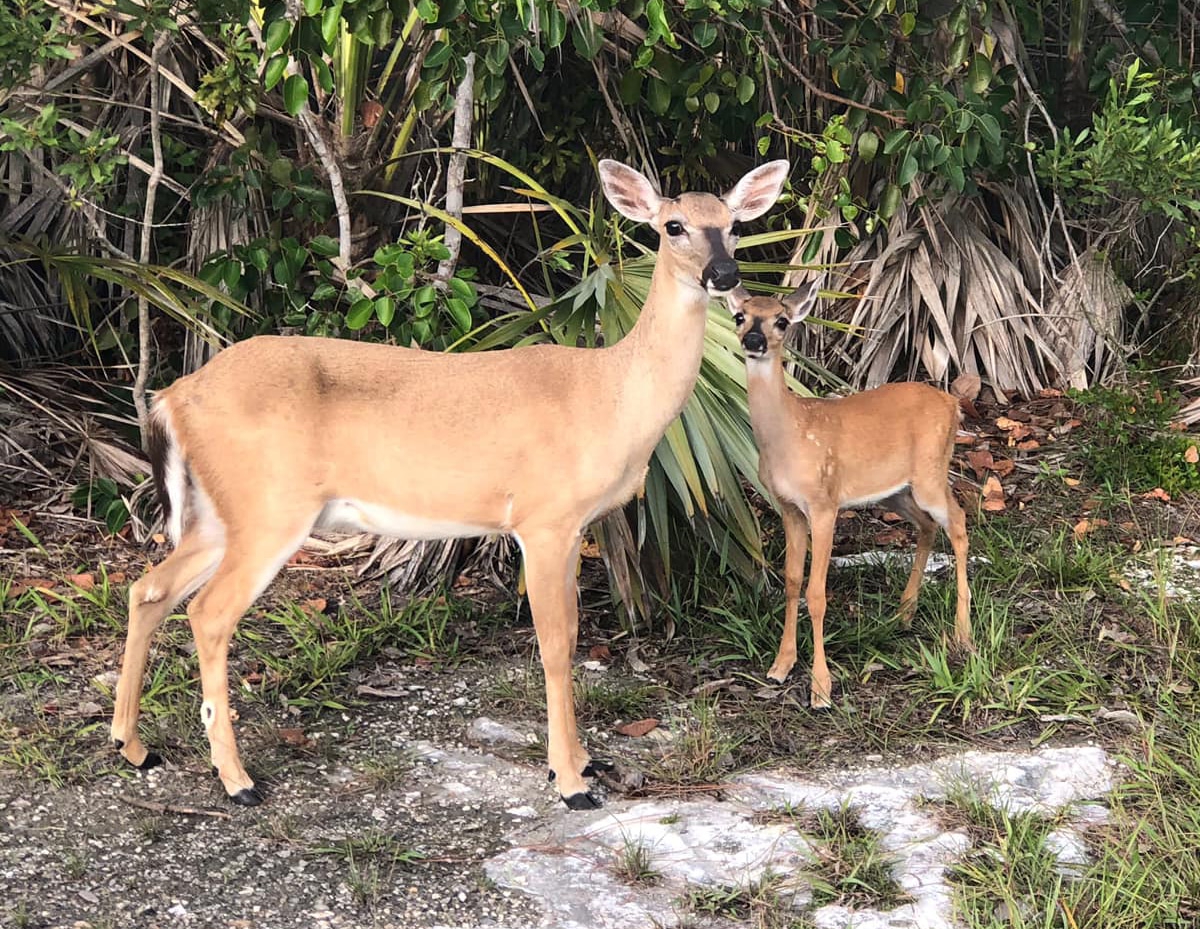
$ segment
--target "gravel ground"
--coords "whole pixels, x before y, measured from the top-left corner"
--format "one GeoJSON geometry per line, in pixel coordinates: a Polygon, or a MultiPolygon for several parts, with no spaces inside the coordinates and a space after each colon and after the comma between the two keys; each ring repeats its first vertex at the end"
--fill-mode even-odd
{"type": "Polygon", "coordinates": [[[314,730],[274,730],[303,745],[268,740],[263,726],[242,739],[243,758],[266,786],[267,802],[251,810],[233,807],[199,764],[175,765],[59,788],[9,778],[0,783],[0,924],[33,927],[253,927],[259,929],[338,927],[528,926],[537,910],[528,899],[494,886],[483,873],[483,860],[509,847],[503,837],[520,819],[566,815],[545,780],[544,763],[504,764],[466,784],[442,771],[444,753],[471,751],[463,741],[480,707],[469,674],[428,672],[388,692],[402,696],[350,714],[328,714],[314,730]]]}

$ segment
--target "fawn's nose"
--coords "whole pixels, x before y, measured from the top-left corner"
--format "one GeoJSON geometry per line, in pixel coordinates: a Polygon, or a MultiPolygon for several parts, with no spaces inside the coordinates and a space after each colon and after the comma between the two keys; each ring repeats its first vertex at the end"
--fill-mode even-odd
{"type": "Polygon", "coordinates": [[[719,258],[709,263],[704,272],[702,283],[708,286],[709,290],[721,293],[732,291],[740,281],[740,274],[737,262],[732,258],[719,258]]]}
{"type": "Polygon", "coordinates": [[[742,344],[745,351],[749,354],[756,355],[760,355],[766,353],[767,343],[764,333],[755,329],[743,335],[742,344]]]}

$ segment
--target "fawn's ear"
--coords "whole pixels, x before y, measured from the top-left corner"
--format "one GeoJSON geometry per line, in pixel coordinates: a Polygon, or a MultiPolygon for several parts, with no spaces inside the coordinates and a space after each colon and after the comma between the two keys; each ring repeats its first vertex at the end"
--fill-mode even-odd
{"type": "Polygon", "coordinates": [[[815,279],[783,298],[782,302],[789,312],[789,318],[792,323],[798,323],[808,316],[817,299],[819,290],[823,282],[823,276],[815,279]]]}
{"type": "Polygon", "coordinates": [[[733,290],[721,295],[725,301],[728,309],[730,313],[736,315],[741,309],[746,300],[750,299],[750,295],[743,285],[739,284],[733,290]]]}
{"type": "Polygon", "coordinates": [[[634,221],[646,223],[651,222],[656,218],[662,199],[647,178],[633,168],[615,160],[605,159],[600,161],[598,167],[605,196],[613,207],[624,216],[634,221]]]}
{"type": "Polygon", "coordinates": [[[756,168],[745,175],[723,199],[736,221],[748,221],[758,218],[773,206],[781,192],[790,170],[790,163],[786,160],[776,160],[756,168]]]}

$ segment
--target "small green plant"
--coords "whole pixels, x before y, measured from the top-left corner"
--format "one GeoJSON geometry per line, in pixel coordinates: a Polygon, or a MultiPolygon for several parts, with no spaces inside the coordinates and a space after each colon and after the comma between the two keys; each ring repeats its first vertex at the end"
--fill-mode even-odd
{"type": "Polygon", "coordinates": [[[659,756],[650,762],[650,773],[659,780],[674,785],[710,784],[719,782],[730,773],[735,764],[734,753],[742,740],[726,730],[721,723],[718,704],[715,700],[700,698],[691,703],[690,713],[676,718],[670,727],[677,733],[659,756]]]}
{"type": "Polygon", "coordinates": [[[1179,395],[1148,382],[1127,389],[1097,388],[1074,394],[1088,420],[1087,441],[1078,451],[1078,461],[1089,477],[1097,483],[1138,492],[1161,488],[1169,494],[1200,490],[1200,467],[1194,460],[1200,441],[1170,428],[1179,407],[1179,395]]]}
{"type": "Polygon", "coordinates": [[[790,929],[801,924],[791,902],[790,894],[785,893],[783,876],[767,871],[757,880],[741,885],[730,885],[690,888],[682,902],[684,908],[693,913],[734,921],[761,929],[790,929]]]}
{"type": "Polygon", "coordinates": [[[818,868],[811,876],[814,906],[837,904],[853,908],[871,907],[881,909],[892,909],[909,898],[892,877],[892,857],[882,848],[879,835],[863,827],[853,809],[845,807],[834,811],[822,810],[816,812],[814,829],[818,868]]]}
{"type": "Polygon", "coordinates": [[[103,520],[110,533],[116,534],[125,526],[129,518],[128,506],[115,482],[108,478],[99,478],[91,482],[78,485],[71,494],[72,506],[89,516],[95,516],[103,520]]]}
{"type": "Polygon", "coordinates": [[[661,872],[654,868],[650,849],[639,840],[626,839],[616,854],[614,871],[619,878],[631,884],[650,886],[660,883],[662,877],[661,872]]]}
{"type": "Polygon", "coordinates": [[[413,768],[413,755],[406,752],[399,752],[371,759],[363,765],[361,775],[357,782],[362,788],[371,791],[390,791],[406,781],[413,768]]]}
{"type": "Polygon", "coordinates": [[[365,830],[360,836],[346,838],[332,845],[311,848],[311,854],[337,858],[349,863],[358,858],[369,857],[399,865],[408,865],[418,863],[425,858],[424,854],[403,844],[396,837],[378,829],[373,828],[365,830]]]}

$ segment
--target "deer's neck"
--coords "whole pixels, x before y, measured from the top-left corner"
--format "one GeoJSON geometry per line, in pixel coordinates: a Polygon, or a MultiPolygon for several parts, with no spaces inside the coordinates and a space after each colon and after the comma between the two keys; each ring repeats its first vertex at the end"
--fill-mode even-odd
{"type": "Polygon", "coordinates": [[[769,458],[777,443],[788,441],[786,437],[794,426],[796,413],[786,384],[782,362],[778,357],[768,356],[757,359],[747,359],[746,368],[748,403],[755,439],[762,456],[769,458]]]}
{"type": "Polygon", "coordinates": [[[703,353],[709,295],[699,284],[678,279],[660,261],[653,274],[647,299],[635,326],[613,349],[624,361],[623,409],[629,414],[629,429],[652,437],[655,444],[685,405],[697,379],[703,353]]]}

